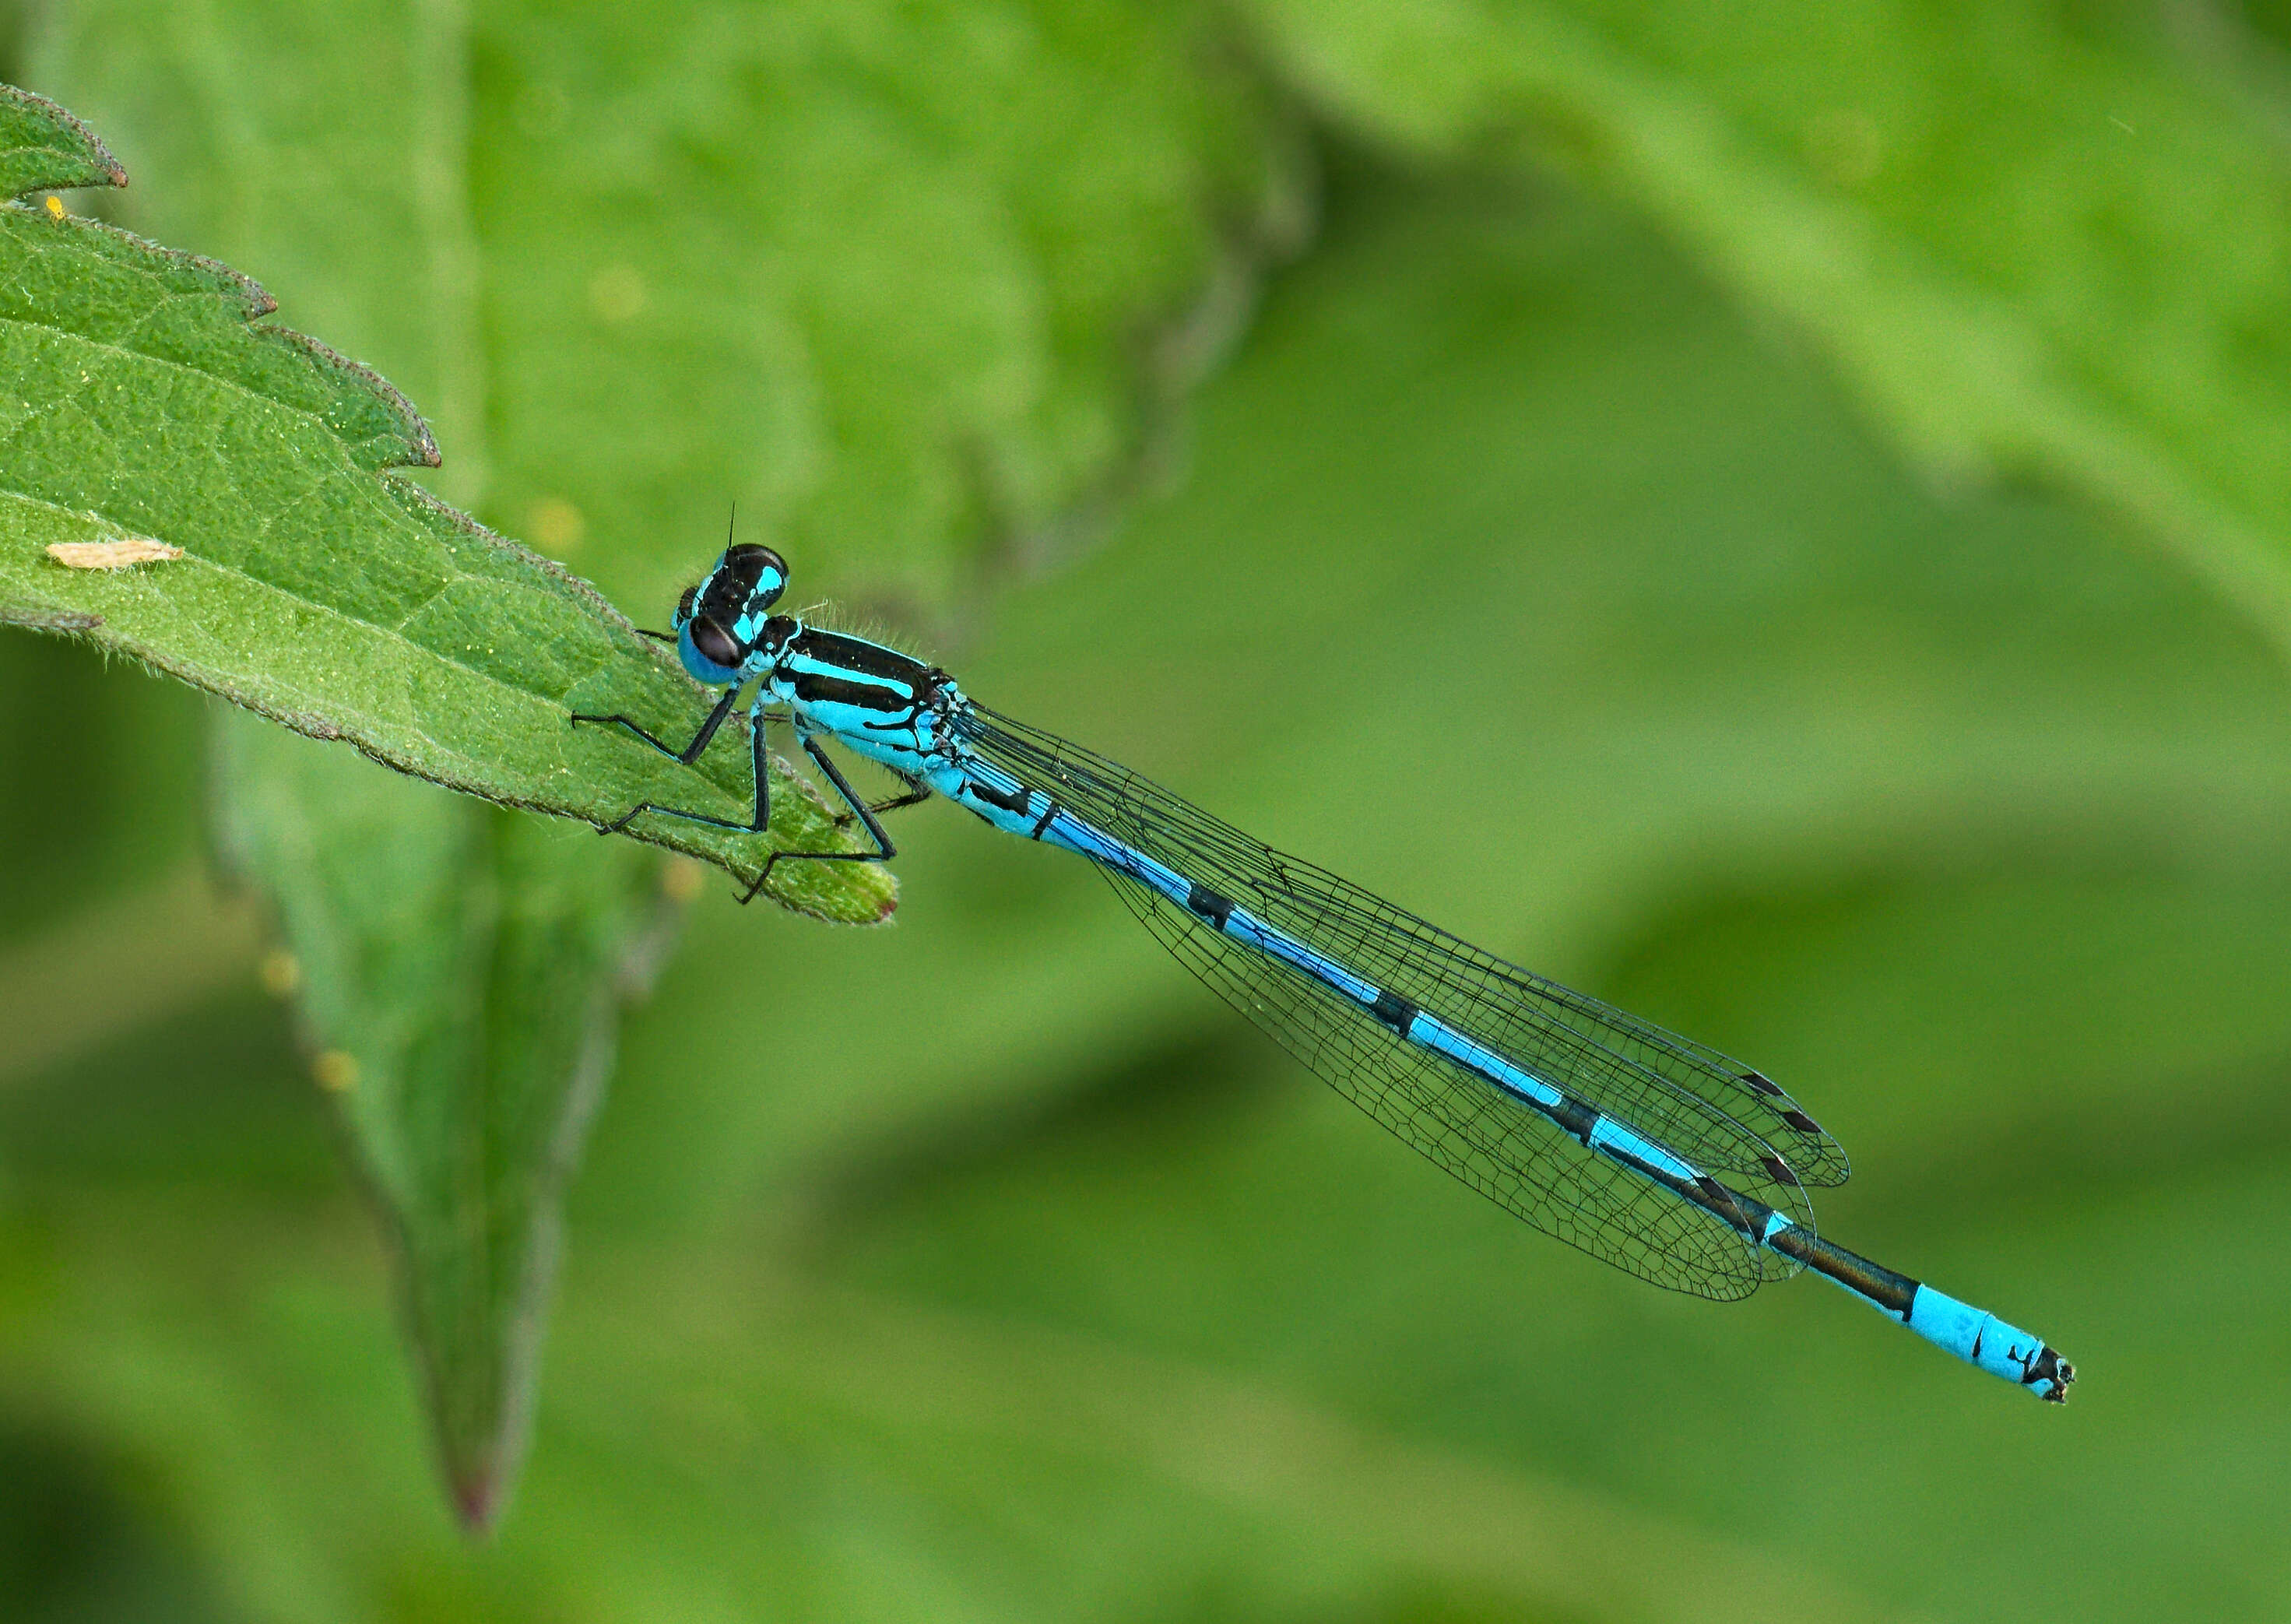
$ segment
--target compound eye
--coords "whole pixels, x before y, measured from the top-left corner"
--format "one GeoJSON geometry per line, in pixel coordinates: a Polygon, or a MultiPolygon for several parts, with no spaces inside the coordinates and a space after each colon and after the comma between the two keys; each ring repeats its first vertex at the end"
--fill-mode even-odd
{"type": "Polygon", "coordinates": [[[687,588],[679,599],[677,612],[677,623],[679,627],[692,619],[698,589],[695,585],[687,588]]]}
{"type": "Polygon", "coordinates": [[[736,670],[743,662],[745,654],[729,633],[712,619],[703,617],[691,623],[690,633],[694,647],[703,657],[719,667],[736,670]]]}

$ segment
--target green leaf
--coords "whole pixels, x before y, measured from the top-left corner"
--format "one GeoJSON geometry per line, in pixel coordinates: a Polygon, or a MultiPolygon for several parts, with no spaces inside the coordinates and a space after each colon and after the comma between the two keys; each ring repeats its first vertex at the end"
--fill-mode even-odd
{"type": "Polygon", "coordinates": [[[1278,69],[1329,116],[1421,156],[1573,167],[1659,221],[1748,302],[1776,310],[1817,339],[1870,411],[1914,454],[1949,480],[1992,470],[2039,478],[2130,519],[2283,647],[2291,648],[2291,488],[2281,478],[2291,424],[2291,215],[2282,205],[2291,171],[2281,134],[2282,69],[2272,45],[2243,33],[2233,7],[2062,7],[2032,0],[1938,0],[1887,8],[1802,6],[1746,13],[1727,1],[1563,0],[1516,5],[1443,0],[1409,5],[1252,0],[1248,8],[1278,69]]]}
{"type": "MultiPolygon", "coordinates": [[[[253,321],[273,305],[235,273],[50,209],[0,209],[6,442],[0,470],[0,619],[80,633],[319,739],[348,740],[388,766],[502,803],[607,822],[640,799],[727,810],[752,792],[738,749],[681,774],[638,744],[568,725],[570,709],[632,710],[667,731],[696,727],[706,700],[593,591],[382,470],[438,459],[426,428],[388,384],[296,334],[253,321]],[[162,540],[146,561],[118,570],[68,567],[74,548],[162,540]],[[622,799],[613,782],[637,771],[659,784],[622,799]]],[[[400,1256],[402,1284],[446,1473],[465,1516],[482,1524],[498,1508],[522,1448],[537,1342],[554,1256],[555,1201],[607,1067],[617,1004],[656,952],[658,878],[631,848],[471,805],[261,728],[227,728],[221,808],[231,855],[277,894],[292,963],[304,967],[306,1028],[400,1256]]],[[[824,917],[872,923],[892,907],[889,877],[868,864],[788,864],[775,897],[824,917]]],[[[844,845],[810,787],[779,765],[772,839],[792,850],[844,845]]],[[[753,864],[755,841],[728,838],[690,848],[726,864],[753,864]]],[[[639,834],[678,845],[692,825],[655,819],[639,834]]],[[[8,104],[20,122],[45,105],[20,97],[8,104]]],[[[83,173],[60,158],[45,179],[83,173]]]]}
{"type": "Polygon", "coordinates": [[[266,792],[227,798],[222,813],[224,848],[272,894],[306,993],[301,1008],[320,1085],[334,1094],[367,1185],[393,1242],[423,1388],[458,1510],[472,1526],[490,1524],[514,1478],[525,1440],[542,1330],[558,1250],[559,1195],[610,1071],[622,997],[639,988],[675,918],[653,864],[603,850],[578,829],[430,796],[409,804],[398,782],[343,752],[321,750],[272,728],[222,732],[223,771],[266,792]]]}
{"type": "MultiPolygon", "coordinates": [[[[752,795],[744,751],[726,748],[684,772],[633,742],[567,724],[571,711],[630,712],[666,735],[695,729],[709,703],[703,691],[585,585],[383,470],[436,459],[425,426],[386,382],[298,334],[256,320],[275,307],[260,288],[232,272],[96,224],[12,204],[0,209],[0,364],[10,384],[0,403],[0,621],[85,627],[89,639],[317,738],[345,741],[398,770],[497,802],[604,824],[647,798],[736,814],[752,795]],[[182,549],[181,558],[117,571],[66,567],[50,547],[144,538],[182,549]]],[[[809,864],[775,872],[774,896],[823,917],[871,923],[890,912],[889,878],[855,865],[809,864]]],[[[789,850],[841,845],[822,805],[791,773],[776,796],[772,841],[789,850]]],[[[639,838],[753,872],[757,840],[659,819],[632,831],[639,838]]]]}
{"type": "Polygon", "coordinates": [[[42,188],[68,189],[93,186],[125,186],[127,176],[91,130],[55,103],[36,94],[13,89],[0,103],[0,197],[13,198],[42,188]]]}

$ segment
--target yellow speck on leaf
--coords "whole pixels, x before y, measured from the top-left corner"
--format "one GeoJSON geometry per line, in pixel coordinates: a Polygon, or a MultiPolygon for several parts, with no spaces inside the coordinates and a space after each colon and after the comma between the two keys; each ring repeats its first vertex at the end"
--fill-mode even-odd
{"type": "Polygon", "coordinates": [[[45,197],[44,207],[52,219],[60,222],[66,218],[66,209],[60,198],[52,193],[45,197]]]}
{"type": "Polygon", "coordinates": [[[354,1057],[345,1051],[336,1049],[321,1052],[313,1062],[312,1073],[319,1086],[329,1092],[346,1093],[355,1089],[358,1080],[359,1068],[354,1057]]]}
{"type": "Polygon", "coordinates": [[[175,560],[183,557],[183,549],[149,538],[133,537],[111,542],[53,543],[44,549],[50,557],[68,568],[115,570],[146,562],[175,560]]]}

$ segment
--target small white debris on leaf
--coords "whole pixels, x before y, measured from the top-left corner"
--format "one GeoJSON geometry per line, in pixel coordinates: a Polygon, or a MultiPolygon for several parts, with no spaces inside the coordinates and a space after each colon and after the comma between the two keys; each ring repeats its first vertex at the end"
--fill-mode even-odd
{"type": "Polygon", "coordinates": [[[184,556],[181,548],[148,538],[128,538],[111,542],[53,543],[44,549],[49,556],[68,568],[115,570],[146,562],[175,560],[184,556]]]}

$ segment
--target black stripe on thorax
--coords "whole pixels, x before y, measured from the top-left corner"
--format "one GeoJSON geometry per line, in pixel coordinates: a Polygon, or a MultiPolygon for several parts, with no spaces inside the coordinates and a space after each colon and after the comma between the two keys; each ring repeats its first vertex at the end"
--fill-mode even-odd
{"type": "Polygon", "coordinates": [[[792,673],[792,685],[797,699],[808,704],[838,704],[888,716],[906,717],[914,710],[914,702],[894,688],[822,673],[800,671],[792,673]]]}
{"type": "Polygon", "coordinates": [[[936,687],[939,673],[925,663],[901,652],[865,639],[808,626],[791,642],[791,652],[863,677],[904,684],[919,696],[926,690],[936,687]]]}

